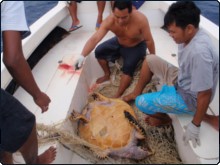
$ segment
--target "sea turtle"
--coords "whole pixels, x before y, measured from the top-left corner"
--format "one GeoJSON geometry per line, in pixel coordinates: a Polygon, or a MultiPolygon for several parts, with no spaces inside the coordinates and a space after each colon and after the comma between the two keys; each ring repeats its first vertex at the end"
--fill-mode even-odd
{"type": "Polygon", "coordinates": [[[89,102],[81,114],[77,113],[73,111],[70,118],[73,122],[77,119],[81,119],[78,126],[78,133],[81,138],[92,144],[100,147],[104,151],[101,155],[97,153],[98,157],[103,158],[110,156],[117,156],[121,157],[134,159],[139,160],[143,159],[152,154],[148,147],[145,149],[143,149],[139,146],[137,146],[138,139],[145,139],[146,135],[144,129],[138,124],[136,120],[136,116],[133,110],[130,105],[120,99],[107,98],[99,93],[92,93],[93,101],[89,102]]]}

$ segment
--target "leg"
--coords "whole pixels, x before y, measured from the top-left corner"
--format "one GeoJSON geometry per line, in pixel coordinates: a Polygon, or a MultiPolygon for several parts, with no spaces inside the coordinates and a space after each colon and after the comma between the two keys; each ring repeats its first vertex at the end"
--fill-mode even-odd
{"type": "Polygon", "coordinates": [[[19,150],[21,153],[24,159],[27,164],[48,164],[52,162],[55,158],[56,154],[56,149],[53,147],[51,147],[45,151],[45,152],[38,156],[38,144],[36,130],[36,124],[35,124],[30,135],[27,140],[24,144],[19,150]]]}
{"type": "Polygon", "coordinates": [[[119,49],[120,48],[116,37],[114,37],[102,43],[96,47],[95,52],[95,56],[98,61],[98,62],[102,68],[104,72],[104,76],[97,79],[96,82],[98,84],[99,84],[110,79],[110,75],[111,73],[109,68],[108,61],[115,61],[119,56],[120,55],[118,51],[119,49]]]}
{"type": "Polygon", "coordinates": [[[153,75],[153,73],[151,72],[146,60],[146,58],[143,62],[143,63],[140,73],[140,77],[136,86],[133,92],[128,95],[124,97],[123,98],[124,101],[128,102],[135,99],[138,95],[140,95],[146,84],[149,83],[153,75]]]}
{"type": "Polygon", "coordinates": [[[164,85],[160,91],[156,92],[142,94],[135,99],[135,104],[138,109],[144,113],[148,115],[148,116],[145,120],[149,125],[154,126],[158,126],[171,124],[171,119],[167,114],[167,113],[180,114],[193,114],[193,112],[189,110],[187,106],[180,95],[176,91],[174,86],[170,86],[164,85]]]}
{"type": "Polygon", "coordinates": [[[120,54],[119,52],[120,46],[118,42],[116,37],[114,37],[102,43],[96,47],[95,52],[95,56],[104,72],[104,76],[97,79],[96,83],[101,83],[110,79],[110,69],[108,63],[108,61],[112,61],[113,62],[117,59],[119,58],[120,54]]]}
{"type": "Polygon", "coordinates": [[[80,22],[77,16],[77,2],[75,1],[71,1],[71,2],[68,9],[69,9],[70,15],[72,19],[72,26],[70,27],[78,25],[80,22]]]}
{"type": "Polygon", "coordinates": [[[1,163],[6,164],[13,164],[12,153],[6,152],[1,152],[0,155],[1,153],[0,157],[1,163]]]}
{"type": "Polygon", "coordinates": [[[107,61],[102,59],[98,59],[98,61],[104,72],[104,76],[97,79],[96,82],[97,84],[104,83],[102,82],[106,81],[110,79],[110,70],[108,64],[108,62],[107,61]]]}
{"type": "Polygon", "coordinates": [[[96,28],[98,29],[99,28],[101,23],[102,23],[103,18],[103,14],[106,2],[107,1],[97,1],[98,13],[98,15],[96,23],[96,28]]]}
{"type": "Polygon", "coordinates": [[[110,1],[111,7],[112,9],[114,5],[114,1],[110,1]]]}
{"type": "Polygon", "coordinates": [[[219,116],[209,115],[210,114],[205,114],[203,121],[204,121],[211,125],[212,127],[218,131],[219,131],[219,116]]]}
{"type": "Polygon", "coordinates": [[[140,74],[140,77],[136,86],[133,92],[130,94],[124,97],[123,100],[129,102],[127,101],[133,100],[141,93],[146,84],[150,82],[153,75],[155,75],[159,80],[159,84],[157,87],[158,92],[162,86],[160,85],[165,84],[169,84],[167,85],[172,86],[176,80],[177,78],[178,70],[179,69],[171,65],[157,56],[153,55],[147,55],[143,63],[140,74]]]}
{"type": "Polygon", "coordinates": [[[118,91],[114,97],[117,98],[121,96],[130,84],[132,79],[131,76],[124,74],[121,76],[120,85],[118,91]]]}

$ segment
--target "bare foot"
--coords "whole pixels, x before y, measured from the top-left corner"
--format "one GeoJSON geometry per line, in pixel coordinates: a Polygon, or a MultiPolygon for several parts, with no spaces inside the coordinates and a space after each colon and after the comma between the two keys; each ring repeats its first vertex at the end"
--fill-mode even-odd
{"type": "Polygon", "coordinates": [[[122,100],[126,101],[124,102],[128,102],[134,100],[135,100],[138,95],[132,92],[132,93],[129,94],[123,97],[122,100]]]}
{"type": "Polygon", "coordinates": [[[45,152],[38,156],[37,160],[37,164],[49,164],[53,161],[55,160],[56,154],[56,147],[55,149],[52,145],[50,148],[45,151],[45,152]]]}
{"type": "Polygon", "coordinates": [[[71,26],[76,26],[80,24],[80,22],[81,21],[77,20],[71,24],[73,25],[71,26]]]}
{"type": "Polygon", "coordinates": [[[109,80],[110,78],[110,76],[108,75],[104,75],[104,76],[97,79],[96,82],[98,84],[102,83],[109,80]]]}
{"type": "Polygon", "coordinates": [[[219,116],[217,116],[206,114],[203,120],[209,124],[215,129],[218,131],[219,131],[219,116]]]}
{"type": "Polygon", "coordinates": [[[157,126],[155,127],[162,126],[163,126],[172,124],[172,122],[171,118],[167,118],[161,119],[156,117],[148,116],[145,118],[145,121],[148,125],[153,126],[157,126]]]}

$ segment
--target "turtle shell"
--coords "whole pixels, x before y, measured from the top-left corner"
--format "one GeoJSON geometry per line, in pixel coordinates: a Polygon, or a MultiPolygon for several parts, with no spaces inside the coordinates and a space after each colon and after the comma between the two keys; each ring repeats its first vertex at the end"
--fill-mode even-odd
{"type": "Polygon", "coordinates": [[[100,94],[96,93],[93,95],[94,99],[90,102],[89,102],[83,111],[83,113],[90,122],[80,122],[78,128],[79,136],[90,143],[98,146],[103,149],[115,149],[120,148],[126,146],[130,142],[133,130],[135,129],[132,124],[130,124],[128,120],[125,116],[125,111],[129,112],[136,120],[136,116],[130,105],[123,101],[119,99],[107,98],[100,94]]]}

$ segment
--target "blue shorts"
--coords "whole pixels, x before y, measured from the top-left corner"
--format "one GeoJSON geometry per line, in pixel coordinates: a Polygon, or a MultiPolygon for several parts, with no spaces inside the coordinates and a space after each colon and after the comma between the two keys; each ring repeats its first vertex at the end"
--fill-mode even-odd
{"type": "Polygon", "coordinates": [[[32,130],[35,123],[35,116],[29,111],[15,98],[7,92],[2,89],[1,90],[1,103],[0,116],[0,120],[1,138],[0,151],[6,151],[12,153],[16,152],[25,142],[28,138],[32,130]]]}
{"type": "Polygon", "coordinates": [[[189,110],[189,109],[185,103],[182,98],[176,91],[175,87],[173,86],[171,86],[163,85],[161,91],[150,93],[143,94],[137,97],[135,101],[136,107],[141,111],[147,114],[154,114],[158,112],[160,113],[164,113],[183,114],[190,114],[192,115],[196,112],[189,110]]]}
{"type": "Polygon", "coordinates": [[[95,55],[97,59],[102,59],[113,62],[120,57],[122,57],[123,61],[123,65],[122,69],[123,73],[128,75],[132,77],[137,65],[140,60],[143,60],[146,55],[146,48],[147,50],[146,42],[144,41],[141,42],[135,46],[131,47],[125,47],[119,44],[117,37],[114,37],[110,39],[97,46],[97,47],[95,50],[95,55]]]}

